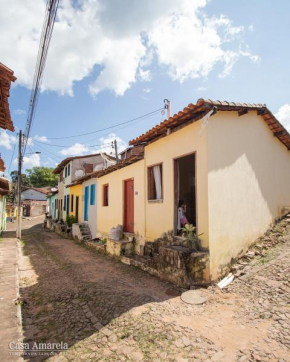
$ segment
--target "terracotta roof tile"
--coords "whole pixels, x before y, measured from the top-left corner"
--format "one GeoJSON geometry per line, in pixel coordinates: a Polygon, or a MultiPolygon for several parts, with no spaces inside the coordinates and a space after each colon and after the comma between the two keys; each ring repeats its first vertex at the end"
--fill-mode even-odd
{"type": "Polygon", "coordinates": [[[216,111],[238,111],[241,115],[248,111],[257,111],[257,114],[262,117],[277,138],[290,150],[290,134],[276,118],[267,107],[266,104],[260,104],[244,103],[223,101],[206,99],[200,99],[194,104],[191,103],[181,111],[169,118],[140,136],[130,141],[128,145],[136,145],[142,143],[149,143],[167,135],[167,129],[175,130],[178,127],[183,127],[190,123],[197,121],[202,118],[212,109],[216,111]]]}
{"type": "Polygon", "coordinates": [[[6,129],[10,131],[14,131],[14,126],[12,121],[11,118],[8,100],[10,94],[10,90],[11,82],[14,82],[16,79],[15,75],[14,77],[14,72],[1,63],[0,64],[0,128],[6,129]]]}

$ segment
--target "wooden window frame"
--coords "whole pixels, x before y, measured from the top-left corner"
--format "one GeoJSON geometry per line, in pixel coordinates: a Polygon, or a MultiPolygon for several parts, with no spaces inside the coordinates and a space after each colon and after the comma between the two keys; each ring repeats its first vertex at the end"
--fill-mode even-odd
{"type": "Polygon", "coordinates": [[[102,197],[103,201],[103,206],[105,207],[109,206],[109,183],[102,185],[103,199],[102,197]],[[107,197],[104,196],[107,195],[107,197]]]}
{"type": "Polygon", "coordinates": [[[148,203],[162,203],[164,198],[164,192],[163,185],[164,187],[163,176],[163,162],[161,162],[148,166],[147,167],[147,199],[148,203]],[[150,197],[151,195],[152,189],[150,192],[150,188],[152,183],[153,171],[153,167],[155,166],[161,166],[161,199],[155,199],[150,197]],[[152,173],[151,171],[152,169],[152,173]]]}

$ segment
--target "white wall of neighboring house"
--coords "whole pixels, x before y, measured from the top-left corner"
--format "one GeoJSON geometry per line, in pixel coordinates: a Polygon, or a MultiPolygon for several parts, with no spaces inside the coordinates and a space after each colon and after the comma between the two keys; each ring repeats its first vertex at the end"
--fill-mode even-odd
{"type": "Polygon", "coordinates": [[[36,190],[32,188],[29,188],[29,189],[22,191],[21,195],[23,196],[21,197],[27,200],[33,200],[46,201],[46,194],[36,190]]]}
{"type": "Polygon", "coordinates": [[[222,269],[234,258],[246,251],[250,244],[254,242],[256,238],[260,237],[281,214],[282,207],[290,207],[290,153],[287,149],[275,136],[261,116],[257,116],[256,112],[252,111],[240,117],[237,112],[219,112],[211,118],[207,128],[208,170],[208,191],[210,266],[213,279],[222,273],[222,269]]]}
{"type": "Polygon", "coordinates": [[[92,179],[85,181],[82,186],[82,222],[88,223],[92,235],[92,239],[96,238],[97,236],[97,178],[92,178],[92,179]],[[89,187],[88,208],[88,220],[84,220],[85,206],[85,187],[89,187]],[[91,185],[95,185],[95,193],[94,200],[95,201],[91,200],[91,185]]]}
{"type": "MultiPolygon", "coordinates": [[[[63,197],[63,206],[66,198],[66,196],[70,197],[70,188],[65,186],[69,185],[72,181],[72,161],[65,166],[65,167],[63,171],[63,180],[64,184],[63,197]],[[70,174],[65,177],[66,172],[65,171],[66,167],[68,171],[68,167],[70,167],[70,174]]],[[[69,210],[63,210],[63,220],[66,221],[66,218],[69,213],[69,210]]],[[[71,208],[71,199],[69,203],[69,208],[71,208]]]]}

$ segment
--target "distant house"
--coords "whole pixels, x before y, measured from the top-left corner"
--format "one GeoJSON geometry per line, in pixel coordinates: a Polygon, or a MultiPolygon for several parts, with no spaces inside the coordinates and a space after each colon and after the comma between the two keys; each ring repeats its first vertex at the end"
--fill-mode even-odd
{"type": "Polygon", "coordinates": [[[58,189],[56,188],[51,188],[48,194],[46,195],[47,199],[47,211],[49,215],[50,217],[51,215],[52,220],[57,220],[58,218],[58,189]]]}
{"type": "Polygon", "coordinates": [[[43,215],[46,213],[47,200],[47,196],[50,191],[50,187],[38,188],[31,187],[27,187],[22,189],[21,195],[23,207],[23,216],[28,217],[33,217],[43,215]]]}
{"type": "MultiPolygon", "coordinates": [[[[70,185],[74,183],[78,179],[84,176],[92,173],[96,171],[101,170],[115,163],[115,158],[105,154],[97,153],[98,154],[85,155],[81,156],[69,157],[62,161],[55,169],[53,173],[59,175],[58,188],[58,219],[65,221],[67,216],[71,213],[72,203],[72,196],[70,193],[70,185]]],[[[79,201],[78,206],[78,210],[81,204],[79,201]]]]}

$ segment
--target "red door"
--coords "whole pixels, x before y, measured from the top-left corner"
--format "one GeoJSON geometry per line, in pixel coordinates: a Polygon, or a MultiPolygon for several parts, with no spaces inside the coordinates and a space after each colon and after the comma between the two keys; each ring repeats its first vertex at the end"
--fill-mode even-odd
{"type": "Polygon", "coordinates": [[[134,233],[134,180],[132,179],[124,181],[124,231],[134,233]]]}

